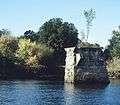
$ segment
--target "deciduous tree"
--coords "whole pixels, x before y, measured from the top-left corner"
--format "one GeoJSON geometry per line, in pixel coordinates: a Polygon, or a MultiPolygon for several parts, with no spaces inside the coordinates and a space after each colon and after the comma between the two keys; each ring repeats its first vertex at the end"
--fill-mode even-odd
{"type": "Polygon", "coordinates": [[[39,41],[45,44],[46,44],[51,47],[55,49],[56,50],[63,49],[64,47],[75,46],[77,43],[78,30],[75,28],[74,24],[66,22],[62,22],[64,21],[60,18],[55,18],[51,19],[43,24],[40,28],[38,33],[37,34],[39,37],[39,41]]]}
{"type": "Polygon", "coordinates": [[[95,17],[95,11],[92,9],[88,10],[84,10],[84,15],[86,19],[86,41],[87,41],[90,33],[90,29],[92,25],[92,22],[95,17]]]}

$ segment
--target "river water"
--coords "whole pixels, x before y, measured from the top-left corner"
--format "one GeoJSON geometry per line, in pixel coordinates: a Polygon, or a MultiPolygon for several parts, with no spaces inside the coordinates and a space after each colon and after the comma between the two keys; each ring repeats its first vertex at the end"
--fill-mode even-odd
{"type": "Polygon", "coordinates": [[[106,86],[96,85],[91,85],[73,86],[75,85],[59,82],[41,81],[27,80],[25,81],[0,81],[0,105],[120,105],[120,80],[111,80],[111,82],[110,84],[106,86]]]}

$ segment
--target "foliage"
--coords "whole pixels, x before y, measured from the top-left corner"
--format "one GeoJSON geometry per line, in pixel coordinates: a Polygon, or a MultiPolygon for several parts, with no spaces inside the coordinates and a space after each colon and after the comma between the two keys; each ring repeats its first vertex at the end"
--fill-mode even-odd
{"type": "Polygon", "coordinates": [[[100,45],[96,43],[94,44],[93,44],[86,42],[80,42],[80,44],[78,44],[78,47],[83,48],[100,48],[100,45]]]}
{"type": "Polygon", "coordinates": [[[32,41],[38,41],[38,37],[36,33],[34,31],[30,30],[26,31],[23,33],[25,34],[17,38],[22,39],[26,38],[24,39],[30,39],[32,41]]]}
{"type": "Polygon", "coordinates": [[[112,37],[109,41],[110,43],[108,47],[109,52],[110,50],[111,57],[120,57],[120,27],[118,30],[114,30],[112,33],[113,36],[112,37]]]}
{"type": "MultiPolygon", "coordinates": [[[[36,49],[35,43],[31,43],[30,40],[27,40],[27,39],[20,39],[18,43],[18,48],[16,52],[16,56],[18,58],[19,61],[22,64],[26,63],[26,64],[30,64],[31,62],[28,62],[30,58],[31,59],[31,57],[35,58],[36,55],[36,51],[34,52],[34,50],[36,49]],[[34,48],[35,47],[35,48],[34,48]],[[34,54],[33,53],[34,53],[34,54]]],[[[36,60],[36,59],[33,59],[36,60]]],[[[31,60],[30,60],[31,61],[31,60]]],[[[34,62],[35,62],[35,61],[34,62]]],[[[37,61],[36,61],[37,62],[37,61]]]]}
{"type": "Polygon", "coordinates": [[[86,19],[86,32],[87,30],[86,35],[86,42],[88,40],[89,32],[90,34],[90,29],[92,25],[92,22],[95,17],[95,11],[92,9],[88,10],[84,10],[84,15],[86,19]]]}
{"type": "Polygon", "coordinates": [[[43,24],[40,28],[37,34],[39,38],[39,41],[45,44],[48,44],[46,45],[52,47],[52,48],[57,50],[62,49],[65,47],[71,46],[75,46],[77,42],[77,38],[78,32],[74,25],[74,24],[66,22],[62,22],[64,21],[60,18],[55,18],[51,19],[43,24]]]}
{"type": "Polygon", "coordinates": [[[110,77],[120,78],[120,28],[119,26],[118,30],[116,30],[112,31],[112,37],[109,41],[109,45],[108,45],[106,50],[107,50],[108,59],[107,63],[107,67],[110,77]]]}
{"type": "Polygon", "coordinates": [[[31,30],[26,31],[24,34],[27,38],[28,37],[32,35],[36,33],[35,32],[31,30]]]}
{"type": "Polygon", "coordinates": [[[113,77],[116,78],[120,78],[120,59],[117,57],[113,57],[112,59],[107,61],[107,68],[109,76],[113,78],[113,77]]]}
{"type": "Polygon", "coordinates": [[[11,35],[11,32],[7,29],[3,29],[1,30],[0,31],[0,36],[5,35],[11,35]]]}
{"type": "Polygon", "coordinates": [[[1,36],[0,39],[0,57],[3,57],[8,59],[12,61],[16,60],[15,59],[15,52],[17,48],[17,42],[16,38],[9,36],[1,36]]]}
{"type": "Polygon", "coordinates": [[[43,58],[41,57],[46,57],[50,55],[52,52],[53,51],[44,45],[40,44],[36,44],[36,42],[31,42],[30,39],[20,39],[18,43],[18,48],[16,52],[16,56],[18,59],[18,63],[21,64],[26,65],[30,67],[39,67],[39,60],[43,58]]]}

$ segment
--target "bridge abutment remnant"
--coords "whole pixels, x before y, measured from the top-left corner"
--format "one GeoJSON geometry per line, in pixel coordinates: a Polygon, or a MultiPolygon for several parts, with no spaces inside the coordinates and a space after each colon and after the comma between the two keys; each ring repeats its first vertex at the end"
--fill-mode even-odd
{"type": "Polygon", "coordinates": [[[84,48],[68,47],[70,48],[65,48],[66,54],[66,58],[65,62],[66,62],[65,68],[65,72],[64,81],[70,83],[96,83],[94,82],[99,83],[97,82],[102,83],[109,83],[109,79],[107,73],[106,65],[106,61],[104,53],[104,51],[102,51],[102,48],[84,48]]]}

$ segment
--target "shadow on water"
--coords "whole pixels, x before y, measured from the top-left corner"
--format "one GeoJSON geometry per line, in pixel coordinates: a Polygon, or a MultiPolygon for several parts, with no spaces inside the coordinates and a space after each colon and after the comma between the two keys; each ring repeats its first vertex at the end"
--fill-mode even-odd
{"type": "Polygon", "coordinates": [[[80,85],[75,85],[75,88],[84,89],[104,89],[109,85],[107,84],[82,84],[80,85]]]}
{"type": "Polygon", "coordinates": [[[73,88],[76,89],[104,89],[109,85],[107,84],[96,84],[98,83],[92,84],[87,83],[89,84],[77,84],[79,85],[69,83],[65,83],[64,85],[66,88],[73,89],[73,88]]]}

